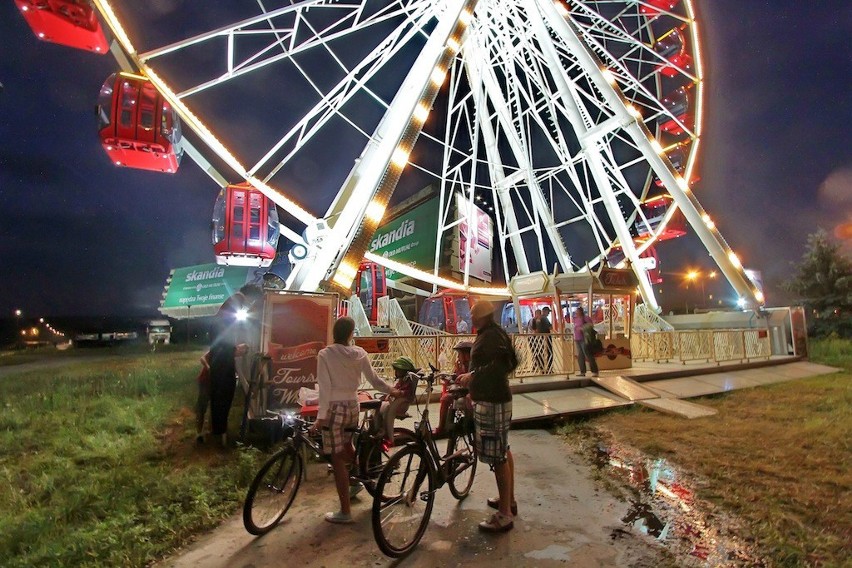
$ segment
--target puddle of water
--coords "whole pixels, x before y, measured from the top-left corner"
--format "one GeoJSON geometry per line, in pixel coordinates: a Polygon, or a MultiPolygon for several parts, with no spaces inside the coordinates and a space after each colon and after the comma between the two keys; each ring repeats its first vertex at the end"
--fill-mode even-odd
{"type": "Polygon", "coordinates": [[[648,534],[660,540],[665,540],[669,532],[670,522],[665,523],[654,513],[653,508],[648,504],[634,499],[627,514],[622,520],[625,524],[632,526],[644,534],[648,534]]]}
{"type": "Polygon", "coordinates": [[[538,560],[546,560],[567,561],[571,560],[570,550],[565,547],[557,545],[550,545],[541,550],[530,551],[523,556],[538,560]]]}
{"type": "Polygon", "coordinates": [[[764,562],[745,543],[729,532],[726,526],[718,526],[717,517],[707,516],[695,506],[695,494],[681,478],[675,468],[663,458],[647,459],[631,451],[598,443],[593,450],[593,461],[596,466],[630,486],[636,492],[622,521],[627,529],[616,528],[610,535],[613,541],[632,532],[646,534],[665,544],[676,552],[704,561],[707,565],[746,566],[763,566],[764,562]]]}

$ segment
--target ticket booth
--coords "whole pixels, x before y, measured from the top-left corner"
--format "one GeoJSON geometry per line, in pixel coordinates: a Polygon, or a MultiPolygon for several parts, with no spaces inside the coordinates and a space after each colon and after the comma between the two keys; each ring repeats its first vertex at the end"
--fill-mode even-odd
{"type": "MultiPolygon", "coordinates": [[[[563,333],[566,344],[573,341],[573,319],[577,308],[581,306],[592,319],[603,349],[595,354],[599,369],[606,370],[630,368],[632,364],[630,341],[633,311],[635,306],[638,281],[632,270],[602,267],[595,271],[587,271],[575,273],[550,275],[540,272],[513,278],[509,286],[513,299],[513,305],[517,311],[517,321],[522,321],[522,306],[532,303],[537,306],[545,304],[550,306],[554,333],[563,333]]],[[[573,357],[573,343],[570,349],[573,357]]]]}

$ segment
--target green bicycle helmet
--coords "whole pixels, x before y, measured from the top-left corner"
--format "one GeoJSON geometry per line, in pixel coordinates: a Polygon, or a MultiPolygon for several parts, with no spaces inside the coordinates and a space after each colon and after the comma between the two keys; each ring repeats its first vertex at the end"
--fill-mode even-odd
{"type": "Polygon", "coordinates": [[[417,369],[412,360],[406,356],[402,356],[393,361],[392,366],[393,368],[401,371],[412,372],[417,370],[417,369]]]}

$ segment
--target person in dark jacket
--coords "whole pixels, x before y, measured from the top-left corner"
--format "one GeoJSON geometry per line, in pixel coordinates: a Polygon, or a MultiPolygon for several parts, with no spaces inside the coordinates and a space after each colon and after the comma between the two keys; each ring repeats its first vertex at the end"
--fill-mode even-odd
{"type": "Polygon", "coordinates": [[[513,519],[517,512],[517,506],[514,495],[514,464],[508,441],[508,431],[511,423],[512,409],[512,395],[507,378],[517,365],[517,359],[511,341],[506,333],[494,320],[494,307],[489,301],[479,301],[471,309],[473,323],[478,333],[471,351],[470,372],[459,376],[459,383],[468,387],[474,403],[475,444],[480,461],[489,465],[495,474],[499,497],[495,499],[488,499],[488,506],[498,509],[490,519],[479,524],[481,530],[491,532],[504,532],[513,529],[513,519]]]}
{"type": "Polygon", "coordinates": [[[249,346],[244,342],[244,324],[254,304],[262,295],[262,291],[255,286],[246,285],[226,300],[220,308],[216,317],[215,338],[206,357],[209,363],[211,428],[214,439],[219,438],[224,447],[228,426],[228,417],[236,390],[236,357],[246,355],[249,346]]]}

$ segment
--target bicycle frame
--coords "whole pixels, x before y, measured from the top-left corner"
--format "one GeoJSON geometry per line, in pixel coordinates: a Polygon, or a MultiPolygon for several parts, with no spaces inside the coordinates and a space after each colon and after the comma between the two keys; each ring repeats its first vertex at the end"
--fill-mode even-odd
{"type": "MultiPolygon", "coordinates": [[[[437,376],[434,371],[426,377],[427,385],[424,408],[421,414],[421,419],[415,426],[416,442],[425,448],[429,465],[436,474],[436,485],[434,491],[440,488],[447,483],[451,476],[447,470],[453,459],[459,457],[464,450],[457,450],[451,454],[443,456],[438,448],[429,419],[429,413],[428,402],[434,387],[434,382],[437,376]]],[[[459,474],[461,470],[453,473],[459,474]]],[[[452,434],[448,439],[452,440],[452,434]]]]}

